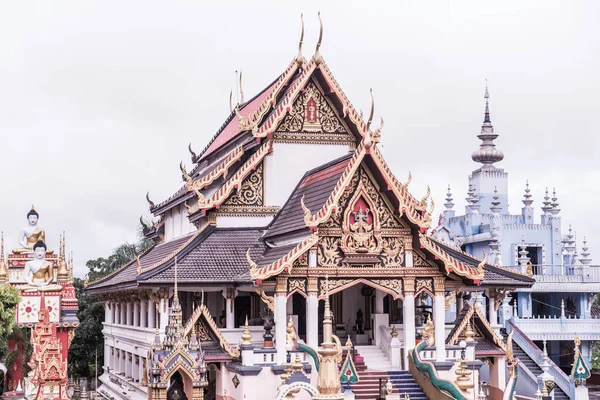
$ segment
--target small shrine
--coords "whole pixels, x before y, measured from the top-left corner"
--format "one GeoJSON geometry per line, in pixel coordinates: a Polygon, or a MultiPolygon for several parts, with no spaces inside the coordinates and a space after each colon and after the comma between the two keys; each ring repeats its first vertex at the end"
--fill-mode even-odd
{"type": "MultiPolygon", "coordinates": [[[[27,215],[27,226],[21,229],[18,238],[18,247],[5,257],[3,232],[0,241],[0,284],[10,284],[20,291],[21,300],[17,306],[15,322],[20,328],[31,328],[32,359],[27,364],[31,369],[25,378],[22,368],[23,361],[21,355],[16,359],[7,374],[9,392],[4,394],[16,398],[23,396],[38,399],[68,399],[66,393],[68,349],[79,324],[77,316],[78,304],[73,284],[73,257],[67,259],[64,233],[60,236],[58,252],[50,249],[46,243],[46,232],[38,224],[40,215],[33,205],[27,215]]],[[[8,343],[11,349],[22,349],[22,343],[8,343]]]]}

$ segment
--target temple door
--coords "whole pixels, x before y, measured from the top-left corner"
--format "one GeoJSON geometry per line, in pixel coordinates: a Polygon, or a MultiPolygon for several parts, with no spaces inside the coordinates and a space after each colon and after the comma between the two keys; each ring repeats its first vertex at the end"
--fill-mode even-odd
{"type": "Polygon", "coordinates": [[[179,372],[176,372],[171,381],[171,383],[167,391],[167,400],[188,400],[184,390],[183,380],[179,372]]]}

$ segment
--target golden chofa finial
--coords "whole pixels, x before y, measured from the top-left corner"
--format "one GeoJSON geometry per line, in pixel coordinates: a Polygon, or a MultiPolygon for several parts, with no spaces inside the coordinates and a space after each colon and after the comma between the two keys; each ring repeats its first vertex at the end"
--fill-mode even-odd
{"type": "Polygon", "coordinates": [[[244,95],[242,83],[242,77],[243,73],[241,69],[240,72],[239,81],[240,99],[240,104],[243,104],[244,102],[244,95]]]}
{"type": "Polygon", "coordinates": [[[316,46],[316,50],[314,55],[314,59],[317,65],[322,61],[322,58],[319,51],[322,42],[323,32],[323,25],[320,13],[320,11],[319,10],[318,15],[320,25],[320,29],[319,38],[316,46]]]}
{"type": "Polygon", "coordinates": [[[31,210],[31,211],[35,211],[35,208],[33,204],[32,203],[31,210]]]}
{"type": "Polygon", "coordinates": [[[234,112],[233,111],[232,96],[232,90],[230,90],[229,99],[229,103],[230,113],[234,112]]]}
{"type": "Polygon", "coordinates": [[[298,54],[296,60],[296,62],[300,65],[303,63],[302,48],[304,36],[304,27],[303,14],[301,14],[301,35],[298,48],[298,54]]]}
{"type": "Polygon", "coordinates": [[[373,91],[371,87],[370,92],[371,102],[371,106],[369,118],[367,122],[367,129],[370,129],[370,126],[373,119],[374,113],[374,100],[373,91]]]}
{"type": "Polygon", "coordinates": [[[241,336],[242,340],[241,345],[252,345],[251,341],[250,341],[252,337],[251,333],[249,329],[248,320],[248,316],[246,315],[244,328],[243,332],[241,336]]]}

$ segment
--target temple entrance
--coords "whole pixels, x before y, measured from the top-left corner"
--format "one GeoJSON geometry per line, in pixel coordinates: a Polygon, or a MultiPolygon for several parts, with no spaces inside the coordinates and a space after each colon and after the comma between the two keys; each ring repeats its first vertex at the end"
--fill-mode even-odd
{"type": "Polygon", "coordinates": [[[184,383],[181,373],[177,372],[172,376],[169,387],[167,391],[167,400],[188,400],[187,396],[184,389],[184,383]]]}
{"type": "Polygon", "coordinates": [[[207,375],[208,385],[204,389],[204,400],[216,400],[216,388],[217,374],[220,373],[219,368],[216,364],[212,363],[207,366],[207,375]]]}

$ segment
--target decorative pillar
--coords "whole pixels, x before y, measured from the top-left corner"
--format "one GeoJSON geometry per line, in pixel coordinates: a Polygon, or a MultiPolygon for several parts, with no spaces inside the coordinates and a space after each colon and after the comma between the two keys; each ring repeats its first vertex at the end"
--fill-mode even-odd
{"type": "Polygon", "coordinates": [[[494,295],[495,295],[494,291],[490,288],[487,293],[488,310],[488,314],[489,322],[492,327],[496,327],[498,324],[497,311],[496,311],[494,295]]]}
{"type": "Polygon", "coordinates": [[[277,352],[277,364],[283,364],[286,360],[286,323],[287,301],[286,293],[287,285],[287,277],[277,277],[277,283],[275,291],[275,310],[274,314],[275,322],[275,344],[277,352]]]}
{"type": "Polygon", "coordinates": [[[139,356],[138,359],[139,359],[138,366],[138,377],[140,384],[143,382],[144,378],[144,366],[145,360],[143,357],[139,356]]]}
{"type": "Polygon", "coordinates": [[[306,336],[308,345],[314,348],[318,348],[318,303],[319,305],[317,284],[318,280],[316,277],[308,277],[308,292],[306,314],[306,336]]]}
{"type": "Polygon", "coordinates": [[[109,302],[105,302],[105,323],[108,324],[112,324],[112,314],[111,305],[109,302]]]}
{"type": "Polygon", "coordinates": [[[148,302],[147,313],[148,311],[148,327],[153,329],[156,328],[156,316],[157,306],[153,299],[149,299],[148,302]]]}
{"type": "Polygon", "coordinates": [[[159,325],[159,329],[161,337],[161,341],[164,337],[165,331],[169,321],[168,304],[168,297],[167,299],[168,293],[167,295],[160,298],[159,308],[160,316],[159,325]]]}
{"type": "Polygon", "coordinates": [[[445,341],[446,337],[445,324],[445,308],[444,277],[439,278],[435,277],[434,280],[434,290],[435,292],[433,308],[435,332],[436,361],[446,361],[446,356],[445,341]]]}
{"type": "Polygon", "coordinates": [[[110,365],[111,355],[110,347],[105,341],[104,350],[104,370],[106,370],[110,369],[110,365]]]}
{"type": "Polygon", "coordinates": [[[126,304],[126,323],[128,326],[132,326],[132,303],[128,301],[126,304]]]}
{"type": "Polygon", "coordinates": [[[140,305],[139,301],[134,301],[133,306],[133,326],[139,327],[140,325],[140,314],[139,309],[140,311],[140,305]]]}
{"type": "Polygon", "coordinates": [[[226,300],[225,310],[226,318],[226,326],[225,324],[226,329],[231,329],[235,328],[234,300],[237,294],[237,290],[233,288],[228,288],[222,291],[222,295],[226,300]]]}
{"type": "Polygon", "coordinates": [[[375,305],[374,314],[383,314],[384,312],[384,298],[386,294],[382,291],[380,290],[376,290],[375,293],[375,305]]]}
{"type": "Polygon", "coordinates": [[[407,370],[408,367],[408,352],[414,349],[416,340],[415,336],[416,332],[415,325],[415,304],[414,293],[415,283],[414,278],[405,278],[404,283],[404,287],[405,297],[403,302],[404,336],[404,343],[405,347],[404,352],[404,365],[407,370]]]}
{"type": "Polygon", "coordinates": [[[121,324],[121,307],[120,303],[116,302],[118,303],[113,303],[113,307],[115,308],[115,313],[114,322],[117,324],[121,324]]]}
{"type": "Polygon", "coordinates": [[[147,301],[141,298],[140,303],[140,327],[144,328],[148,328],[147,321],[147,315],[148,317],[147,310],[147,301]]]}
{"type": "Polygon", "coordinates": [[[505,297],[502,301],[502,303],[500,307],[500,324],[506,328],[507,323],[512,317],[512,308],[509,303],[511,299],[509,298],[511,297],[505,297]]]}

